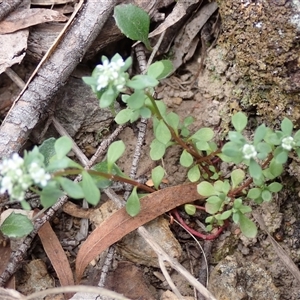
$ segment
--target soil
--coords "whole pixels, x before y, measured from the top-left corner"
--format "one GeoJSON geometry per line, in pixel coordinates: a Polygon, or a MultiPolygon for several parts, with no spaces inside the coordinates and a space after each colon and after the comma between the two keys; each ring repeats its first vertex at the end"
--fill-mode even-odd
{"type": "MultiPolygon", "coordinates": [[[[247,113],[250,121],[247,130],[250,135],[256,127],[263,122],[275,128],[285,115],[299,125],[300,77],[299,39],[300,35],[300,23],[293,17],[300,14],[296,1],[260,1],[218,1],[222,24],[222,30],[215,46],[209,50],[205,59],[205,67],[198,77],[196,84],[192,86],[190,78],[198,73],[202,51],[197,51],[193,58],[162,84],[157,91],[158,96],[165,102],[169,110],[178,113],[182,119],[192,115],[195,119],[190,131],[195,131],[202,127],[211,127],[215,132],[219,143],[223,141],[230,127],[230,117],[234,112],[243,111],[247,113]]],[[[276,253],[266,233],[261,229],[255,239],[248,239],[243,236],[237,226],[231,224],[212,244],[212,249],[207,254],[209,258],[209,289],[217,299],[265,299],[284,299],[295,300],[300,299],[299,283],[293,276],[276,253]]],[[[87,156],[91,156],[103,138],[109,135],[115,126],[110,110],[100,111],[97,102],[92,94],[79,78],[87,72],[79,66],[76,73],[61,93],[61,102],[58,107],[56,115],[87,156]],[[77,97],[86,99],[85,105],[78,109],[77,114],[71,109],[75,107],[71,102],[77,97]]],[[[254,212],[259,212],[262,216],[269,232],[299,268],[300,262],[300,178],[299,159],[291,157],[280,181],[285,187],[271,202],[258,205],[251,203],[254,212]]],[[[120,244],[114,247],[115,251],[106,286],[127,296],[132,299],[177,299],[173,296],[162,295],[169,288],[158,266],[147,265],[137,258],[133,262],[129,261],[120,244]]],[[[25,294],[33,292],[37,279],[29,289],[24,282],[37,267],[32,267],[30,263],[38,258],[38,268],[43,270],[40,276],[49,279],[48,287],[57,284],[57,278],[38,240],[37,240],[28,259],[28,265],[18,272],[16,289],[25,294]]],[[[197,278],[202,276],[201,258],[202,254],[198,244],[181,228],[176,224],[170,224],[173,235],[179,242],[180,262],[197,278]]],[[[72,247],[68,241],[74,240],[80,226],[80,220],[61,212],[56,217],[52,224],[69,256],[72,268],[79,244],[72,247]]],[[[166,184],[172,186],[187,182],[187,170],[179,164],[180,148],[176,146],[169,149],[162,162],[166,172],[166,184]]],[[[134,124],[127,127],[119,136],[126,145],[126,153],[118,162],[118,166],[128,175],[130,171],[137,138],[138,127],[134,124]]],[[[150,144],[153,138],[151,121],[149,122],[147,135],[143,146],[137,174],[137,178],[150,179],[152,168],[161,162],[154,162],[149,158],[150,144]]],[[[184,298],[195,297],[195,292],[182,277],[171,271],[171,277],[184,298]]],[[[87,270],[85,284],[98,284],[102,266],[100,260],[87,270]]],[[[201,225],[206,215],[198,212],[195,217],[190,217],[182,211],[182,216],[189,225],[197,230],[201,230],[201,225]]],[[[16,93],[2,73],[0,91],[6,100],[16,93]]],[[[45,137],[58,136],[51,125],[45,137]]],[[[15,70],[26,70],[26,63],[15,70]]],[[[208,242],[199,241],[204,248],[208,242]]]]}

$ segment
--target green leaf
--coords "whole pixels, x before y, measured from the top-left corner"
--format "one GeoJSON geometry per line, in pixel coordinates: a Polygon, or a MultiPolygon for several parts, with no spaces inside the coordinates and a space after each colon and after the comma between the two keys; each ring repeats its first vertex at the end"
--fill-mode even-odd
{"type": "Polygon", "coordinates": [[[150,18],[148,14],[143,10],[135,5],[128,4],[121,5],[115,6],[114,11],[114,16],[117,25],[124,35],[129,38],[136,41],[142,41],[145,45],[148,50],[152,49],[151,48],[148,38],[150,23],[150,18]]]}
{"type": "Polygon", "coordinates": [[[225,144],[222,149],[222,153],[229,157],[232,157],[241,156],[241,151],[237,145],[238,144],[231,142],[229,142],[225,144]]]}
{"type": "Polygon", "coordinates": [[[205,197],[211,196],[212,195],[216,195],[217,193],[217,192],[212,184],[206,181],[203,181],[197,185],[197,192],[201,195],[205,197]]]}
{"type": "Polygon", "coordinates": [[[240,213],[238,212],[236,212],[232,214],[232,219],[234,222],[234,223],[238,224],[239,222],[240,217],[240,213]]]}
{"type": "Polygon", "coordinates": [[[10,238],[20,238],[25,236],[29,234],[34,228],[33,224],[32,223],[28,218],[27,216],[19,213],[16,213],[12,212],[4,221],[0,227],[1,232],[6,236],[10,238]]]}
{"type": "Polygon", "coordinates": [[[244,235],[249,238],[253,238],[256,237],[257,233],[257,228],[254,222],[252,221],[248,218],[242,214],[240,212],[239,217],[239,222],[241,230],[244,235]]]}
{"type": "Polygon", "coordinates": [[[107,156],[108,172],[110,173],[112,169],[114,163],[121,157],[125,150],[125,146],[124,142],[120,140],[121,141],[116,141],[112,143],[109,147],[107,152],[107,156]]]}
{"type": "Polygon", "coordinates": [[[233,207],[238,210],[239,210],[242,205],[242,199],[238,198],[234,200],[234,202],[233,207]]]}
{"type": "Polygon", "coordinates": [[[238,112],[232,116],[232,123],[236,131],[240,132],[243,131],[247,124],[248,120],[245,114],[241,112],[238,112]]]}
{"type": "Polygon", "coordinates": [[[196,146],[197,150],[201,151],[205,151],[210,150],[210,147],[208,143],[204,141],[200,141],[196,143],[196,146]]]}
{"type": "Polygon", "coordinates": [[[153,183],[156,189],[158,189],[159,186],[165,174],[165,170],[160,166],[158,166],[153,169],[152,168],[151,176],[153,183]]]}
{"type": "Polygon", "coordinates": [[[231,173],[232,188],[234,189],[235,188],[244,180],[245,176],[245,175],[244,171],[240,169],[235,169],[237,170],[233,170],[231,173]]]}
{"type": "Polygon", "coordinates": [[[299,130],[295,133],[294,138],[295,142],[296,142],[300,141],[300,130],[299,130]]]}
{"type": "Polygon", "coordinates": [[[254,135],[254,137],[253,141],[254,145],[256,145],[263,140],[267,132],[267,126],[266,128],[265,124],[264,124],[260,125],[260,126],[256,128],[254,135]]]}
{"type": "Polygon", "coordinates": [[[185,167],[190,167],[192,165],[193,161],[193,156],[184,149],[180,157],[180,164],[185,167]]]}
{"type": "Polygon", "coordinates": [[[235,143],[239,145],[240,146],[241,146],[246,143],[246,141],[243,135],[239,132],[233,131],[229,131],[228,136],[228,137],[230,141],[235,143]]]}
{"type": "Polygon", "coordinates": [[[54,156],[56,154],[54,145],[55,145],[56,138],[51,137],[43,142],[38,148],[39,148],[39,152],[44,156],[44,161],[46,167],[49,164],[50,158],[54,156]]]}
{"type": "Polygon", "coordinates": [[[220,218],[221,220],[225,220],[229,218],[232,214],[232,210],[227,210],[229,211],[226,211],[222,213],[220,218]]]}
{"type": "Polygon", "coordinates": [[[254,178],[258,178],[257,179],[261,177],[262,175],[262,171],[261,167],[254,159],[250,159],[249,170],[250,176],[254,178]]]}
{"type": "Polygon", "coordinates": [[[58,159],[62,159],[64,157],[69,153],[72,148],[72,143],[71,139],[66,136],[63,136],[56,140],[54,146],[56,154],[58,159]]]}
{"type": "Polygon", "coordinates": [[[282,150],[277,152],[274,158],[275,158],[276,162],[279,164],[283,164],[287,162],[288,157],[288,153],[287,151],[282,149],[282,150]]]}
{"type": "Polygon", "coordinates": [[[272,195],[270,191],[268,190],[263,190],[261,196],[263,200],[267,202],[271,201],[272,197],[272,195]]]}
{"type": "Polygon", "coordinates": [[[135,110],[140,108],[143,107],[145,100],[145,95],[144,91],[140,89],[136,89],[132,95],[127,99],[127,105],[129,109],[135,110]]]}
{"type": "Polygon", "coordinates": [[[270,163],[269,167],[271,174],[273,174],[274,177],[277,177],[282,174],[283,170],[283,166],[280,162],[279,164],[275,159],[272,159],[270,163]]]}
{"type": "Polygon", "coordinates": [[[129,215],[133,217],[137,215],[140,211],[140,202],[139,198],[137,194],[137,187],[134,187],[131,194],[130,195],[126,203],[126,210],[129,215]]]}
{"type": "Polygon", "coordinates": [[[127,81],[127,86],[133,89],[141,90],[150,87],[154,87],[158,85],[159,81],[152,77],[147,75],[135,75],[131,80],[127,81]]]}
{"type": "Polygon", "coordinates": [[[99,103],[100,108],[106,108],[111,106],[116,98],[118,94],[116,93],[112,87],[108,87],[103,93],[100,98],[99,103]]]}
{"type": "Polygon", "coordinates": [[[185,204],[184,208],[186,213],[189,215],[194,215],[196,212],[196,207],[194,205],[190,204],[185,204]]]}
{"type": "Polygon", "coordinates": [[[293,128],[293,124],[292,121],[285,117],[282,122],[281,125],[281,129],[283,133],[287,136],[291,136],[293,128]]]}
{"type": "Polygon", "coordinates": [[[257,158],[262,160],[265,159],[272,150],[271,146],[268,144],[264,142],[260,142],[256,145],[256,149],[257,149],[259,153],[258,152],[257,158]]]}
{"type": "Polygon", "coordinates": [[[277,193],[277,192],[281,191],[282,187],[283,187],[282,184],[281,184],[277,182],[274,182],[268,185],[268,190],[271,192],[277,193]]]}
{"type": "Polygon", "coordinates": [[[165,124],[163,120],[160,120],[155,130],[155,136],[157,140],[165,145],[170,141],[172,137],[169,129],[166,124],[165,124]]]}
{"type": "Polygon", "coordinates": [[[212,214],[213,214],[217,213],[220,209],[223,202],[218,196],[210,196],[206,201],[205,208],[207,213],[212,214]]]}
{"type": "Polygon", "coordinates": [[[178,135],[179,118],[178,114],[174,113],[175,112],[170,112],[166,117],[166,121],[171,128],[173,128],[177,135],[178,135]]]}
{"type": "Polygon", "coordinates": [[[169,60],[160,60],[162,61],[158,61],[150,65],[147,71],[147,74],[157,79],[158,80],[165,78],[170,74],[172,73],[173,69],[173,65],[171,61],[169,60]]]}
{"type": "Polygon", "coordinates": [[[98,203],[100,199],[100,192],[90,174],[86,171],[82,171],[82,188],[86,201],[91,204],[94,205],[98,204],[98,203]]]}
{"type": "Polygon", "coordinates": [[[150,109],[146,107],[141,107],[143,108],[140,108],[139,112],[141,117],[144,118],[148,119],[149,118],[151,117],[152,113],[150,109]]]}
{"type": "Polygon", "coordinates": [[[209,128],[202,128],[199,130],[190,137],[190,139],[194,139],[200,141],[209,141],[213,138],[214,134],[213,130],[209,128]]]}
{"type": "Polygon", "coordinates": [[[150,147],[150,156],[153,161],[161,159],[164,155],[165,154],[166,146],[162,143],[160,142],[156,139],[155,139],[151,142],[150,147]]]}
{"type": "Polygon", "coordinates": [[[254,200],[255,199],[259,198],[261,194],[261,189],[259,188],[253,188],[249,190],[247,196],[249,198],[254,200]]]}
{"type": "Polygon", "coordinates": [[[244,214],[247,213],[251,212],[252,210],[250,206],[248,206],[242,205],[239,209],[240,212],[244,214]]]}
{"type": "Polygon", "coordinates": [[[129,121],[133,113],[133,111],[131,109],[127,108],[122,110],[117,114],[117,116],[115,118],[115,122],[118,124],[124,124],[129,121]]]}
{"type": "Polygon", "coordinates": [[[200,178],[200,174],[201,176],[200,171],[198,165],[194,165],[188,172],[188,178],[191,182],[195,182],[199,180],[200,178]]]}
{"type": "Polygon", "coordinates": [[[97,79],[93,76],[89,77],[82,77],[82,79],[84,82],[86,84],[90,86],[96,86],[97,84],[97,79]]]}
{"type": "Polygon", "coordinates": [[[67,194],[70,197],[74,199],[80,199],[84,198],[84,194],[82,189],[80,185],[77,183],[67,178],[61,177],[60,176],[57,180],[61,185],[63,189],[67,194]]]}
{"type": "Polygon", "coordinates": [[[51,184],[47,183],[49,184],[41,191],[40,198],[41,203],[45,209],[46,208],[50,207],[53,205],[57,202],[58,198],[62,197],[64,194],[61,190],[57,188],[55,184],[51,184]]]}
{"type": "Polygon", "coordinates": [[[50,159],[50,162],[46,168],[47,171],[51,172],[68,168],[84,169],[80,165],[72,160],[68,157],[64,157],[61,159],[57,159],[56,155],[50,159]]]}
{"type": "Polygon", "coordinates": [[[195,120],[194,117],[190,116],[189,116],[185,118],[183,122],[183,124],[186,128],[187,127],[192,124],[195,120]]]}

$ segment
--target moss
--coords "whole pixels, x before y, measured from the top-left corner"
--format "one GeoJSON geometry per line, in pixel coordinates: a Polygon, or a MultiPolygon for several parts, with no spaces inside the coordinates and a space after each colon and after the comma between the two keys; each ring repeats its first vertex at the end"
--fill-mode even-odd
{"type": "Polygon", "coordinates": [[[291,1],[262,0],[254,2],[250,1],[248,5],[242,4],[241,1],[230,0],[224,1],[218,0],[220,13],[222,20],[222,32],[219,39],[218,44],[227,50],[227,60],[231,65],[235,65],[236,71],[240,76],[237,86],[241,85],[245,88],[237,90],[232,93],[233,98],[238,96],[241,101],[240,106],[245,107],[253,105],[257,107],[257,112],[265,122],[273,124],[279,116],[286,115],[295,121],[299,123],[300,85],[295,74],[300,74],[300,60],[299,58],[300,46],[299,40],[300,34],[295,25],[291,20],[297,12],[291,1]]]}

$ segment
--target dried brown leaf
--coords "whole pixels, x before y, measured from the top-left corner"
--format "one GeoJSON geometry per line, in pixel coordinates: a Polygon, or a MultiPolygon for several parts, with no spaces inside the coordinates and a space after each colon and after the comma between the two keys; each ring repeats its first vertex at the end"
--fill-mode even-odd
{"type": "Polygon", "coordinates": [[[60,22],[65,22],[68,18],[62,14],[54,10],[46,9],[34,8],[36,9],[27,9],[17,10],[12,13],[4,20],[0,24],[0,34],[12,33],[21,29],[27,28],[31,26],[47,22],[51,22],[55,21],[60,22]]]}
{"type": "Polygon", "coordinates": [[[79,282],[87,265],[98,255],[111,245],[119,240],[127,234],[144,224],[152,220],[166,212],[180,205],[200,199],[205,200],[197,193],[196,184],[189,184],[171,187],[155,192],[146,196],[141,199],[141,212],[135,217],[130,217],[124,207],[116,212],[93,231],[82,245],[78,253],[76,260],[76,280],[79,282]]]}
{"type": "Polygon", "coordinates": [[[70,266],[66,255],[56,235],[48,222],[46,222],[39,231],[38,234],[40,238],[45,251],[52,264],[52,265],[55,270],[60,282],[61,286],[69,286],[74,285],[74,281],[72,271],[70,266]]]}

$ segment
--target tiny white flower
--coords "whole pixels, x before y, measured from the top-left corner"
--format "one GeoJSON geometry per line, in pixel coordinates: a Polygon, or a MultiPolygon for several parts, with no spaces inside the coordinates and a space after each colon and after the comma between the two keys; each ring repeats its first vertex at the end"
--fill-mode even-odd
{"type": "Polygon", "coordinates": [[[282,142],[281,143],[281,144],[283,148],[284,149],[288,151],[289,151],[293,148],[294,144],[294,140],[293,137],[290,136],[288,137],[283,138],[282,142]]]}
{"type": "Polygon", "coordinates": [[[249,144],[245,144],[242,149],[243,156],[245,159],[249,159],[254,158],[257,156],[257,151],[256,151],[254,146],[249,144]]]}

